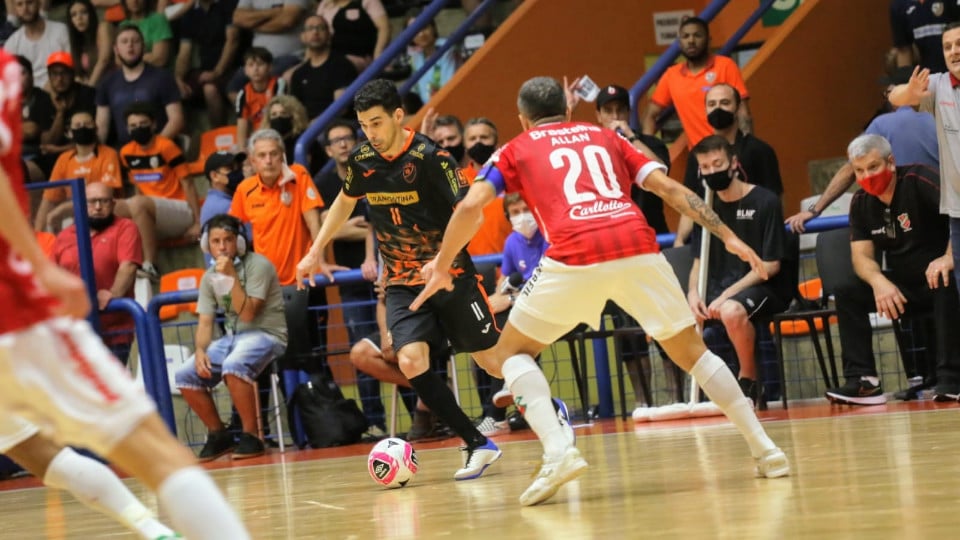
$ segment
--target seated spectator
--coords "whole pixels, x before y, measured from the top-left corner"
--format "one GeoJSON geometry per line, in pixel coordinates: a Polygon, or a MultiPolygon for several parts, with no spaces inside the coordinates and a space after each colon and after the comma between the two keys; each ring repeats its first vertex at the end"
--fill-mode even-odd
{"type": "MultiPolygon", "coordinates": [[[[233,154],[226,152],[215,152],[208,157],[205,163],[204,173],[210,184],[208,191],[200,210],[200,223],[202,228],[213,216],[229,213],[233,196],[237,187],[244,178],[242,165],[246,158],[246,154],[233,154]]],[[[247,223],[245,229],[245,237],[252,240],[252,234],[247,223]]],[[[208,266],[213,262],[211,254],[205,254],[205,261],[208,266]]]]}
{"type": "Polygon", "coordinates": [[[732,231],[759,255],[769,276],[767,280],[760,278],[747,264],[726,250],[722,242],[710,242],[706,295],[702,298],[699,293],[700,235],[697,229],[692,236],[694,260],[689,277],[688,302],[699,324],[711,319],[721,322],[732,344],[739,362],[739,379],[741,390],[756,403],[760,399],[762,386],[756,383],[755,346],[756,330],[752,324],[787,309],[796,289],[791,276],[783,270],[786,257],[782,210],[778,196],[765,188],[747,183],[740,179],[735,151],[726,139],[716,134],[702,140],[693,150],[698,162],[701,176],[715,194],[714,211],[732,231]]]}
{"type": "Polygon", "coordinates": [[[152,0],[123,0],[122,4],[125,14],[125,19],[119,26],[134,25],[139,28],[143,37],[144,61],[159,68],[166,68],[171,57],[173,34],[169,24],[163,13],[158,12],[152,0]]]}
{"type": "MultiPolygon", "coordinates": [[[[469,119],[463,133],[463,137],[466,159],[466,165],[463,172],[471,182],[496,149],[498,144],[498,136],[496,127],[490,119],[481,117],[469,119]]],[[[484,223],[466,248],[472,256],[500,253],[511,230],[509,221],[505,217],[503,199],[498,197],[484,207],[484,223]]],[[[492,286],[495,279],[492,274],[483,274],[490,278],[488,283],[492,286]]],[[[477,269],[483,273],[483,269],[479,265],[477,269]]]]}
{"type": "Polygon", "coordinates": [[[99,140],[108,144],[114,139],[118,148],[130,141],[125,114],[126,108],[135,102],[151,104],[155,110],[158,133],[164,137],[172,139],[181,133],[185,126],[181,102],[181,97],[174,78],[167,70],[144,63],[144,44],[142,32],[135,26],[124,26],[118,30],[113,48],[121,68],[108,73],[96,88],[96,101],[97,107],[96,120],[99,140]],[[111,138],[111,121],[114,133],[111,138]]]}
{"type": "Polygon", "coordinates": [[[326,20],[317,14],[306,18],[301,35],[301,39],[305,47],[305,61],[294,69],[290,75],[290,94],[300,100],[306,108],[308,118],[315,119],[333,103],[357,77],[357,69],[340,53],[330,51],[331,39],[326,20]]]}
{"type": "Polygon", "coordinates": [[[463,124],[455,115],[439,115],[431,108],[424,117],[421,132],[428,136],[442,148],[450,153],[453,158],[463,167],[468,163],[463,139],[463,124]]]}
{"type": "Polygon", "coordinates": [[[113,27],[108,21],[98,21],[97,11],[90,0],[71,0],[67,6],[68,19],[67,23],[70,45],[69,49],[78,82],[93,87],[97,85],[107,71],[113,68],[113,27]]]}
{"type": "Polygon", "coordinates": [[[200,235],[200,212],[198,196],[194,183],[188,175],[183,154],[173,141],[155,133],[155,112],[149,104],[135,103],[126,110],[127,128],[133,140],[120,149],[121,164],[129,173],[130,183],[136,186],[139,194],[119,204],[116,211],[118,215],[131,218],[137,225],[143,241],[144,261],[142,268],[143,274],[153,280],[159,280],[159,273],[155,265],[158,241],[181,238],[196,242],[200,235]]]}
{"type": "Polygon", "coordinates": [[[21,20],[21,25],[6,41],[2,46],[6,51],[13,55],[25,57],[29,62],[32,68],[32,80],[37,87],[44,88],[47,83],[47,70],[46,61],[49,55],[57,51],[69,50],[70,44],[67,27],[63,23],[49,20],[40,13],[40,0],[18,0],[14,3],[16,16],[21,20]]]}
{"type": "MultiPolygon", "coordinates": [[[[233,14],[233,24],[240,29],[253,33],[252,46],[266,48],[273,56],[273,76],[282,74],[302,60],[300,54],[301,44],[298,32],[300,24],[307,9],[307,0],[239,0],[233,14]]],[[[227,84],[228,95],[232,101],[236,94],[247,82],[242,70],[238,70],[227,84]]]]}
{"type": "Polygon", "coordinates": [[[297,98],[289,95],[281,95],[273,97],[266,105],[266,114],[260,123],[260,129],[270,128],[276,132],[282,137],[285,163],[290,164],[294,163],[294,151],[297,140],[310,124],[305,108],[297,98]]]}
{"type": "Polygon", "coordinates": [[[65,132],[68,127],[70,113],[80,110],[87,111],[95,111],[95,89],[76,81],[72,55],[65,51],[58,51],[47,58],[50,97],[55,113],[46,143],[41,144],[40,166],[45,172],[49,172],[58,156],[63,152],[73,147],[73,142],[67,138],[65,132]]]}
{"type": "Polygon", "coordinates": [[[274,266],[263,256],[246,250],[246,243],[239,221],[231,216],[223,214],[211,218],[206,227],[201,247],[214,257],[215,263],[201,278],[197,308],[199,319],[195,339],[196,351],[190,362],[176,373],[175,383],[189,406],[200,418],[208,430],[207,441],[199,455],[200,462],[206,462],[232,451],[232,459],[244,459],[264,455],[264,442],[259,438],[258,413],[256,406],[257,376],[284,351],[287,343],[287,330],[282,293],[274,266]],[[209,391],[222,380],[226,384],[243,426],[237,445],[232,434],[228,433],[209,391]],[[227,334],[214,340],[214,320],[219,312],[223,315],[227,334]]]}
{"type": "MultiPolygon", "coordinates": [[[[112,298],[133,298],[133,286],[137,270],[142,261],[141,240],[136,227],[131,220],[114,215],[115,206],[114,191],[110,185],[100,182],[93,182],[86,185],[87,219],[90,230],[95,282],[97,291],[97,308],[103,311],[112,298]]],[[[126,365],[134,335],[134,322],[128,314],[121,312],[112,312],[100,314],[100,330],[105,343],[119,360],[126,365]]],[[[80,275],[80,261],[76,225],[69,225],[57,235],[52,258],[60,266],[76,274],[80,275]]]]}
{"type": "Polygon", "coordinates": [[[236,67],[236,60],[240,45],[240,30],[233,25],[231,3],[211,0],[200,0],[186,5],[191,6],[179,20],[179,48],[176,59],[175,72],[177,83],[185,100],[202,102],[205,106],[211,128],[226,125],[225,84],[236,67]],[[200,60],[196,65],[193,61],[195,55],[200,60]]]}
{"type": "Polygon", "coordinates": [[[960,302],[952,275],[954,264],[949,235],[949,217],[940,213],[940,175],[934,170],[922,165],[897,166],[889,142],[880,135],[864,134],[853,140],[848,147],[848,156],[861,189],[854,194],[850,208],[851,254],[853,268],[858,278],[840,284],[834,292],[838,317],[845,385],[826,391],[826,397],[832,401],[858,405],[878,405],[886,402],[875,364],[869,313],[875,312],[891,320],[926,313],[932,314],[935,339],[925,340],[936,345],[936,386],[934,399],[938,401],[955,401],[960,395],[960,319],[960,302]],[[879,260],[885,260],[886,268],[880,266],[879,260]]]}
{"type": "Polygon", "coordinates": [[[386,11],[380,0],[321,0],[317,8],[316,14],[325,18],[333,35],[332,47],[334,52],[344,55],[354,64],[358,72],[363,71],[376,58],[380,56],[390,40],[390,26],[386,11]]]}
{"type": "MultiPolygon", "coordinates": [[[[434,64],[434,66],[417,81],[411,90],[418,94],[424,103],[428,102],[437,91],[450,80],[460,63],[458,48],[452,47],[434,64]]],[[[444,45],[446,38],[440,38],[435,19],[432,20],[416,34],[408,50],[409,61],[412,72],[416,72],[424,65],[425,61],[433,55],[436,49],[444,45]]],[[[406,18],[406,27],[410,26],[423,11],[419,7],[409,12],[406,18]]]]}
{"type": "MultiPolygon", "coordinates": [[[[111,148],[97,142],[95,124],[92,112],[85,110],[79,110],[70,115],[68,133],[73,143],[73,148],[62,153],[57,159],[50,177],[50,182],[82,177],[87,184],[102,183],[112,188],[118,189],[122,188],[119,154],[111,148]]],[[[70,189],[66,187],[56,187],[43,190],[43,196],[35,220],[35,229],[55,232],[61,230],[61,222],[66,218],[74,216],[70,189]]],[[[110,212],[114,210],[112,202],[110,212]]]]}
{"type": "Polygon", "coordinates": [[[249,80],[238,93],[235,102],[235,109],[237,120],[237,143],[239,148],[245,148],[249,135],[252,131],[260,128],[265,117],[266,105],[276,96],[287,94],[287,80],[270,74],[273,58],[271,53],[267,49],[260,47],[253,47],[244,54],[244,73],[249,80]]]}
{"type": "Polygon", "coordinates": [[[30,174],[30,181],[40,181],[46,177],[39,166],[41,159],[41,145],[50,143],[52,135],[51,130],[55,116],[55,109],[49,94],[34,85],[34,70],[29,60],[22,56],[16,56],[21,68],[22,116],[22,156],[27,163],[30,174]]]}

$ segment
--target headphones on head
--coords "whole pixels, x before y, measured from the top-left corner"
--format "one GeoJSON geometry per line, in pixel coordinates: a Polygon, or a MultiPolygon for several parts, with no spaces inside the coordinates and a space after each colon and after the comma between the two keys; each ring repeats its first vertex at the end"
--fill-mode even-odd
{"type": "Polygon", "coordinates": [[[237,257],[243,257],[247,254],[248,240],[246,237],[246,232],[241,221],[236,217],[226,214],[221,214],[210,219],[202,226],[199,242],[201,250],[205,255],[210,255],[209,238],[209,231],[212,222],[216,228],[220,228],[233,233],[236,235],[237,249],[237,257]]]}

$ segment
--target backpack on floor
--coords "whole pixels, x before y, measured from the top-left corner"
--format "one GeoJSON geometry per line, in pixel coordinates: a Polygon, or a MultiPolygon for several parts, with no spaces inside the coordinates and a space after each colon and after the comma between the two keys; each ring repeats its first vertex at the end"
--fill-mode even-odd
{"type": "Polygon", "coordinates": [[[298,408],[307,442],[314,448],[322,448],[353,444],[360,441],[367,428],[367,421],[354,399],[345,399],[335,382],[315,374],[310,381],[298,385],[292,397],[291,406],[298,408]]]}

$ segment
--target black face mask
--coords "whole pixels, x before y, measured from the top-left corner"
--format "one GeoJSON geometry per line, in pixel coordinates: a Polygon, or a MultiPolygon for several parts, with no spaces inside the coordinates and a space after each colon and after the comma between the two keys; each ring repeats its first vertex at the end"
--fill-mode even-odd
{"type": "Polygon", "coordinates": [[[716,171],[712,173],[702,175],[703,179],[711,190],[715,192],[724,190],[728,188],[732,181],[732,177],[729,168],[728,170],[716,171]]]}
{"type": "Polygon", "coordinates": [[[452,156],[458,163],[462,160],[465,153],[464,145],[461,143],[454,146],[446,147],[442,149],[449,152],[452,156]]]}
{"type": "Polygon", "coordinates": [[[95,143],[97,139],[96,129],[91,127],[81,127],[71,130],[72,138],[75,143],[81,145],[90,145],[95,143]]]}
{"type": "Polygon", "coordinates": [[[476,143],[466,151],[467,155],[475,162],[482,165],[491,157],[495,150],[495,146],[481,143],[476,143]]]}
{"type": "Polygon", "coordinates": [[[225,193],[232,197],[236,190],[238,186],[244,179],[244,174],[242,170],[234,170],[227,175],[228,179],[228,183],[225,189],[225,193]]]}
{"type": "Polygon", "coordinates": [[[89,227],[96,232],[100,232],[104,230],[114,223],[116,217],[112,214],[107,215],[109,216],[99,218],[89,217],[88,218],[89,227]]]}
{"type": "Polygon", "coordinates": [[[145,146],[149,143],[153,136],[153,131],[151,126],[141,126],[129,131],[131,139],[140,145],[145,146]]]}
{"type": "Polygon", "coordinates": [[[707,116],[708,123],[716,130],[724,130],[730,127],[735,122],[735,113],[718,107],[710,112],[707,116]]]}
{"type": "Polygon", "coordinates": [[[276,131],[282,136],[287,136],[292,131],[293,127],[292,118],[290,117],[282,116],[270,119],[270,127],[276,131]]]}

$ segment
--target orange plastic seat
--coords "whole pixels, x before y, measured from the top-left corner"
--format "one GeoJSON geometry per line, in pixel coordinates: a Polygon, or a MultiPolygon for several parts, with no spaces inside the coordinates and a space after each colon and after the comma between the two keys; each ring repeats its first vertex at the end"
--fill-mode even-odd
{"type": "MultiPolygon", "coordinates": [[[[160,281],[160,293],[198,289],[205,269],[192,268],[172,272],[162,275],[160,281]]],[[[181,313],[196,313],[197,302],[161,306],[159,314],[160,319],[164,321],[176,318],[181,313]]]]}
{"type": "MultiPolygon", "coordinates": [[[[810,327],[807,320],[783,320],[779,322],[782,336],[793,337],[804,336],[810,333],[810,327]]],[[[804,299],[817,302],[822,298],[822,282],[820,278],[814,278],[801,283],[798,286],[799,292],[804,299]]],[[[822,317],[814,319],[814,328],[818,331],[822,331],[824,326],[822,317]]],[[[835,314],[828,318],[829,324],[837,324],[837,318],[835,314]]],[[[770,322],[770,332],[775,334],[775,322],[770,322]]]]}
{"type": "Polygon", "coordinates": [[[194,175],[198,175],[203,174],[206,160],[211,154],[220,151],[229,151],[233,150],[237,143],[237,130],[236,125],[229,125],[209,130],[201,134],[199,154],[197,160],[188,163],[187,166],[189,174],[194,175]]]}

